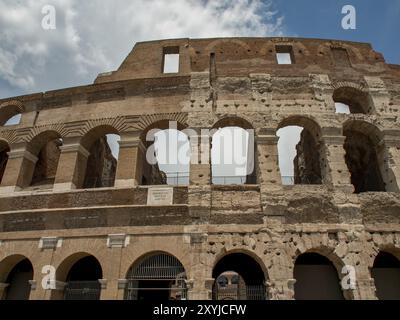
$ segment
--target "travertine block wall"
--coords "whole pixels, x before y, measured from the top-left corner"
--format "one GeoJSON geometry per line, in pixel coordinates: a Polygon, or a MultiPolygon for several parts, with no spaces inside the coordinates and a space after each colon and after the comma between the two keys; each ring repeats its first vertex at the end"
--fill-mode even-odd
{"type": "Polygon", "coordinates": [[[27,257],[35,268],[30,299],[61,298],[66,272],[80,257],[90,254],[97,258],[103,270],[101,299],[122,299],[128,268],[146,253],[163,251],[178,257],[186,271],[190,299],[210,299],[213,284],[212,271],[219,259],[232,252],[243,252],[255,259],[265,273],[269,299],[292,299],[294,295],[293,269],[296,258],[304,252],[317,252],[332,260],[341,278],[343,265],[354,265],[357,276],[356,288],[343,293],[347,299],[376,299],[374,283],[370,270],[379,251],[385,250],[400,258],[400,198],[399,193],[400,165],[400,67],[386,64],[381,54],[375,52],[369,44],[324,40],[281,38],[224,38],[220,39],[181,39],[138,43],[118,70],[98,76],[94,84],[0,100],[0,113],[12,108],[22,112],[21,124],[0,128],[0,139],[10,147],[9,158],[0,188],[0,290],[4,289],[8,273],[21,257],[27,257]],[[192,160],[190,167],[190,186],[174,188],[173,204],[163,206],[147,205],[148,186],[141,186],[147,144],[143,137],[150,128],[166,128],[168,121],[177,121],[179,129],[190,128],[197,132],[190,148],[202,145],[201,152],[191,157],[203,159],[199,164],[192,160]],[[258,184],[238,186],[211,185],[210,136],[204,137],[200,129],[213,129],[228,124],[255,129],[255,163],[258,184]],[[285,125],[301,125],[310,131],[320,144],[322,185],[282,186],[279,168],[276,131],[285,125]],[[354,194],[345,160],[344,128],[351,128],[369,135],[377,146],[381,172],[387,191],[354,194]],[[113,188],[82,190],[90,139],[109,133],[118,133],[121,137],[115,184],[113,188]],[[36,159],[31,142],[46,138],[49,131],[63,139],[54,187],[46,190],[26,190],[36,159]],[[336,114],[333,95],[339,88],[351,88],[368,97],[367,114],[336,114]],[[165,47],[179,47],[180,69],[178,74],[162,74],[162,52],[165,47]],[[43,290],[41,268],[52,264],[57,270],[57,289],[43,290]],[[277,65],[275,54],[279,45],[291,46],[296,61],[291,65],[277,65]],[[107,239],[114,234],[124,234],[130,242],[122,247],[107,246],[107,239]],[[346,65],[338,64],[332,53],[333,48],[345,48],[350,62],[346,65]],[[54,249],[40,249],[39,242],[42,237],[55,237],[60,240],[54,249]]]}

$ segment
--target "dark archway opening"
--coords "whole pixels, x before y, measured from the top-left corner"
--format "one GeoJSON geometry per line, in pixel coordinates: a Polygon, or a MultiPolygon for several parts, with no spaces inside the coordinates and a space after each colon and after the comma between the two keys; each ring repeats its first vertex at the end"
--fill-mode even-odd
{"type": "Polygon", "coordinates": [[[338,107],[342,109],[344,105],[348,108],[348,112],[344,113],[359,114],[367,114],[372,112],[372,104],[368,93],[362,91],[355,88],[349,87],[342,87],[335,90],[333,94],[333,99],[335,103],[337,113],[343,113],[338,111],[338,107]],[[341,104],[342,106],[337,105],[341,104]]]}
{"type": "Polygon", "coordinates": [[[127,277],[128,282],[125,292],[125,300],[187,300],[186,274],[183,266],[177,258],[171,255],[164,253],[149,256],[140,263],[130,268],[127,277]]]}
{"type": "Polygon", "coordinates": [[[102,279],[102,269],[99,262],[95,257],[91,256],[87,256],[79,260],[73,265],[68,273],[66,280],[66,285],[64,293],[64,300],[98,300],[100,297],[101,289],[101,285],[98,279],[102,279]]]}
{"type": "Polygon", "coordinates": [[[8,276],[6,282],[10,285],[6,288],[5,299],[8,300],[28,300],[30,295],[31,287],[29,281],[33,279],[33,268],[31,263],[28,259],[24,259],[18,263],[11,271],[8,276]]]}
{"type": "Polygon", "coordinates": [[[217,263],[213,270],[213,277],[215,280],[213,287],[212,296],[214,300],[224,300],[228,299],[233,300],[265,300],[266,298],[265,278],[263,270],[257,262],[247,254],[241,253],[233,253],[225,256],[217,263]],[[227,282],[222,280],[226,278],[227,282]],[[232,279],[234,283],[232,285],[232,279]]]}
{"type": "Polygon", "coordinates": [[[330,260],[320,254],[314,253],[304,253],[297,258],[294,269],[294,277],[296,280],[294,287],[296,300],[343,300],[344,298],[339,281],[339,278],[336,269],[330,260]]]}
{"type": "Polygon", "coordinates": [[[400,261],[390,253],[380,251],[375,259],[373,267],[371,272],[375,282],[376,292],[378,299],[383,300],[400,300],[400,261]]]}
{"type": "Polygon", "coordinates": [[[42,186],[46,185],[51,186],[54,184],[56,174],[61,151],[60,150],[62,143],[62,139],[58,138],[49,141],[42,147],[38,154],[38,159],[35,165],[30,186],[42,186]]]}
{"type": "Polygon", "coordinates": [[[345,130],[344,134],[346,137],[344,145],[344,148],[346,152],[345,156],[345,160],[351,176],[351,182],[354,187],[354,192],[357,193],[372,191],[385,191],[385,185],[381,173],[375,144],[373,142],[368,136],[360,132],[352,130],[345,130]]]}
{"type": "Polygon", "coordinates": [[[114,134],[108,134],[100,137],[93,142],[89,150],[90,155],[87,160],[84,182],[83,183],[83,188],[93,188],[110,187],[114,186],[117,164],[117,154],[119,149],[118,144],[119,136],[114,134]],[[117,138],[110,140],[109,136],[116,136],[117,138]],[[113,155],[113,149],[115,150],[113,155]]]}

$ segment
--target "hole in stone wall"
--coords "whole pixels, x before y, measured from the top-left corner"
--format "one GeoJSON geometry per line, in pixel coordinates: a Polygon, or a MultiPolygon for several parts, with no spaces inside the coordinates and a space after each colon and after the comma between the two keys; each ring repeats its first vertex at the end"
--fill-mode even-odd
{"type": "Polygon", "coordinates": [[[284,46],[280,45],[275,47],[277,63],[280,64],[293,64],[295,63],[294,59],[294,55],[292,46],[284,46]]]}
{"type": "Polygon", "coordinates": [[[20,113],[16,114],[9,118],[4,124],[4,126],[10,126],[19,124],[21,120],[22,115],[23,114],[20,113]]]}
{"type": "Polygon", "coordinates": [[[178,73],[179,71],[179,62],[180,58],[179,51],[179,47],[165,47],[163,50],[163,72],[164,74],[173,73],[178,73]]]}

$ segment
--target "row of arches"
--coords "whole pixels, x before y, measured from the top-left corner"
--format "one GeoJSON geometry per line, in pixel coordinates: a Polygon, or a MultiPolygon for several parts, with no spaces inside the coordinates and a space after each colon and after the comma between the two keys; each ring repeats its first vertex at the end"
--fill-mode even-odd
{"type": "MultiPolygon", "coordinates": [[[[280,122],[277,129],[279,166],[283,184],[322,184],[326,181],[327,159],[321,128],[315,120],[306,116],[289,116],[280,122]]],[[[154,123],[142,131],[140,142],[143,147],[139,149],[138,164],[132,161],[131,166],[139,166],[138,175],[138,185],[155,185],[159,184],[188,185],[191,156],[190,138],[182,131],[185,127],[180,123],[176,129],[170,129],[170,123],[164,120],[154,123]],[[147,140],[149,131],[155,128],[159,130],[152,141],[147,140]],[[150,164],[148,158],[149,151],[154,152],[155,162],[150,164]]],[[[247,121],[239,117],[224,117],[213,126],[210,152],[212,184],[254,184],[258,183],[257,170],[257,142],[252,125],[247,121]]],[[[386,188],[390,178],[386,176],[385,158],[385,147],[381,142],[384,134],[374,125],[362,120],[347,120],[343,126],[345,161],[356,193],[371,191],[393,191],[386,188]]],[[[102,125],[91,129],[77,142],[87,153],[86,157],[81,157],[71,170],[75,170],[79,176],[75,184],[76,188],[113,187],[115,179],[118,161],[120,134],[117,129],[110,125],[102,125]]],[[[35,159],[26,163],[23,175],[18,183],[22,188],[46,186],[52,188],[57,174],[58,166],[63,147],[67,144],[59,132],[49,130],[38,134],[27,143],[26,149],[35,159]]],[[[4,175],[10,150],[8,143],[4,140],[0,140],[0,180],[4,175]]]]}
{"type": "MultiPolygon", "coordinates": [[[[187,275],[184,266],[175,256],[165,252],[151,252],[140,258],[131,266],[126,276],[126,283],[124,293],[124,300],[184,300],[188,298],[187,275]]],[[[215,263],[212,273],[214,281],[212,288],[212,300],[264,300],[270,298],[272,290],[266,270],[260,262],[250,254],[241,252],[232,252],[225,255],[215,263]]],[[[306,252],[297,257],[294,268],[294,298],[298,300],[341,300],[352,297],[344,294],[336,266],[327,257],[315,252],[306,252]]],[[[84,253],[77,253],[65,260],[59,267],[56,274],[57,280],[63,282],[63,290],[53,291],[51,299],[82,300],[95,300],[100,299],[101,290],[102,268],[98,260],[92,255],[84,253]]],[[[30,291],[30,282],[33,278],[33,267],[29,259],[23,256],[12,256],[0,262],[1,278],[6,287],[2,299],[17,300],[29,299],[30,291]]],[[[377,298],[384,300],[400,300],[400,260],[390,253],[382,251],[376,257],[371,272],[375,285],[377,298]]]]}

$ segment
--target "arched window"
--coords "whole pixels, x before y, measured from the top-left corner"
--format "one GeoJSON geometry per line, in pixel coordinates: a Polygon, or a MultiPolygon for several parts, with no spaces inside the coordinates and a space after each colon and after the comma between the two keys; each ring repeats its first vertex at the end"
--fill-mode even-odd
{"type": "Polygon", "coordinates": [[[369,114],[373,112],[373,104],[371,99],[368,93],[352,87],[341,87],[334,90],[333,99],[335,103],[336,113],[355,114],[359,113],[362,114],[369,114]]]}
{"type": "Polygon", "coordinates": [[[86,160],[86,164],[82,163],[81,166],[85,168],[84,173],[82,176],[82,188],[91,188],[110,187],[114,186],[117,165],[119,153],[119,146],[118,142],[120,138],[116,129],[107,125],[93,128],[82,138],[81,144],[89,153],[89,154],[86,160]]]}
{"type": "Polygon", "coordinates": [[[248,255],[243,253],[231,253],[220,259],[213,269],[213,278],[216,279],[214,283],[212,295],[214,300],[266,300],[266,293],[264,272],[258,263],[248,255]],[[226,282],[220,280],[226,278],[226,282]]]}
{"type": "Polygon", "coordinates": [[[68,273],[66,279],[66,285],[64,289],[64,300],[100,300],[101,286],[99,280],[102,279],[102,269],[99,262],[95,257],[91,256],[87,256],[80,259],[73,264],[68,273]]]}
{"type": "Polygon", "coordinates": [[[382,251],[381,250],[375,259],[373,267],[371,273],[375,283],[377,297],[381,300],[400,300],[400,261],[396,257],[389,253],[382,251]]]}
{"type": "Polygon", "coordinates": [[[185,134],[183,125],[175,121],[162,120],[154,123],[144,130],[141,136],[141,140],[145,148],[141,151],[141,184],[144,185],[189,185],[190,153],[190,148],[189,137],[185,134]]]}
{"type": "Polygon", "coordinates": [[[313,120],[303,117],[291,117],[282,121],[278,127],[277,134],[279,138],[278,145],[279,164],[282,180],[282,184],[286,185],[299,184],[321,184],[323,180],[321,169],[321,161],[322,145],[320,141],[320,128],[313,120]]]}
{"type": "Polygon", "coordinates": [[[214,131],[212,137],[211,159],[212,169],[212,183],[224,185],[231,184],[257,184],[254,156],[255,148],[254,131],[251,125],[243,119],[233,117],[231,118],[225,118],[217,122],[214,126],[214,131]]]}
{"type": "Polygon", "coordinates": [[[187,298],[186,277],[185,269],[178,259],[170,254],[162,253],[155,253],[148,256],[138,263],[133,265],[128,272],[127,277],[128,283],[125,292],[125,300],[184,300],[187,298]]]}
{"type": "Polygon", "coordinates": [[[382,148],[378,146],[380,139],[379,134],[379,130],[372,125],[361,121],[349,121],[345,123],[343,131],[346,138],[344,143],[345,155],[345,160],[351,176],[351,182],[354,187],[354,192],[357,193],[372,191],[385,191],[385,184],[381,173],[384,169],[383,156],[383,152],[382,148]]]}
{"type": "Polygon", "coordinates": [[[294,270],[294,277],[296,280],[294,287],[295,295],[295,300],[343,300],[344,298],[340,285],[337,270],[329,259],[317,253],[305,253],[297,257],[294,270]]]}
{"type": "Polygon", "coordinates": [[[18,255],[14,255],[5,259],[1,263],[1,269],[5,268],[8,269],[5,273],[7,275],[0,275],[6,278],[2,282],[8,284],[4,291],[2,299],[9,300],[28,300],[30,295],[31,289],[30,280],[33,280],[33,268],[31,262],[27,258],[18,255]]]}
{"type": "Polygon", "coordinates": [[[52,188],[55,180],[60,154],[60,148],[62,144],[61,136],[56,131],[45,131],[34,137],[29,144],[27,150],[33,155],[37,157],[37,160],[32,168],[28,164],[25,177],[26,181],[25,187],[30,186],[36,188],[52,188]]]}

